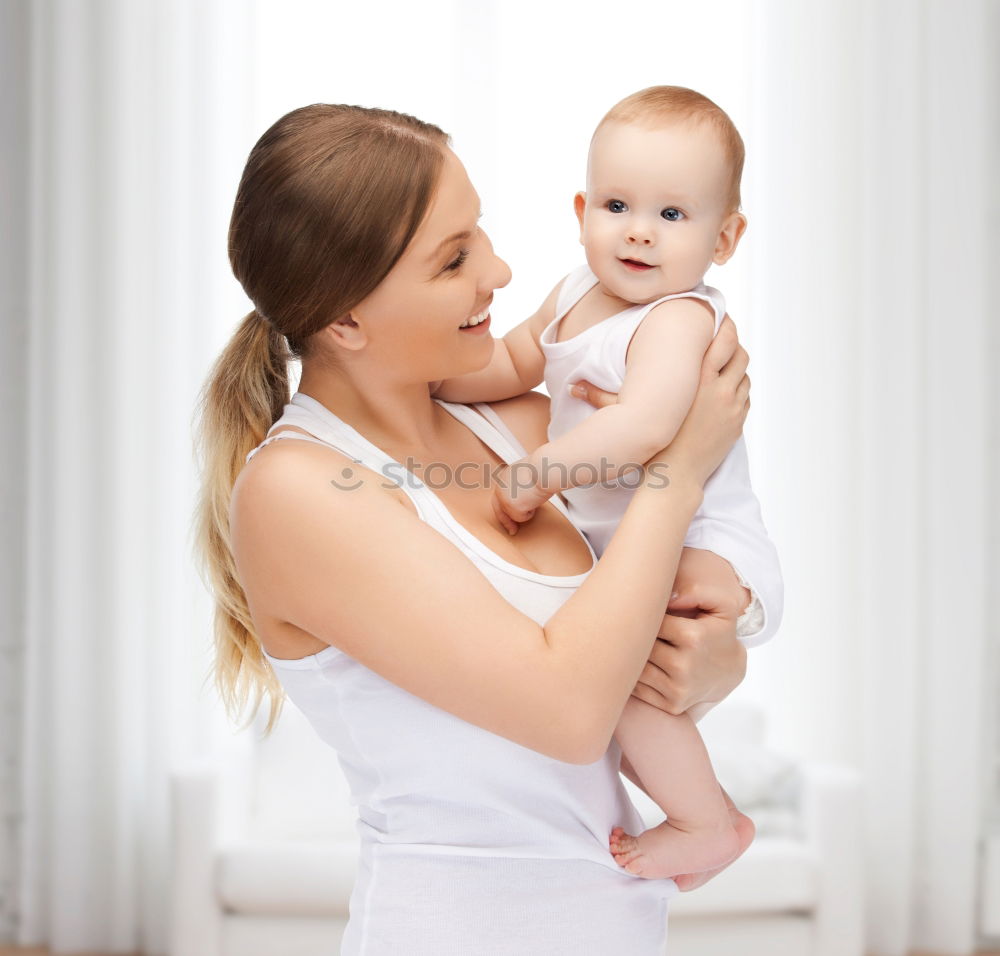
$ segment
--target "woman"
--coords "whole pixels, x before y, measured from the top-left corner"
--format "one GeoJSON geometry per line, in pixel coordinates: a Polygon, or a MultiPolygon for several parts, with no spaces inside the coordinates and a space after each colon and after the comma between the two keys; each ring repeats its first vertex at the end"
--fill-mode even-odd
{"type": "Polygon", "coordinates": [[[241,182],[229,234],[234,272],[255,305],[216,364],[205,387],[201,436],[206,462],[200,538],[217,599],[217,678],[225,701],[238,712],[250,695],[270,694],[272,725],[284,690],[337,752],[359,807],[360,866],[341,952],[382,954],[517,953],[661,953],[673,881],[644,881],[618,868],[606,847],[612,826],[639,823],[621,785],[613,728],[631,692],[666,708],[724,697],[742,678],[744,659],[733,625],[749,596],[725,561],[702,551],[691,557],[714,612],[696,622],[664,617],[688,524],[700,502],[702,485],[741,431],[748,404],[747,357],[728,322],[707,354],[697,398],[676,440],[647,465],[647,476],[600,563],[554,500],[511,539],[491,510],[490,470],[545,441],[546,400],[535,394],[473,408],[431,400],[430,383],[486,366],[493,346],[488,321],[469,327],[511,275],[478,226],[479,198],[439,128],[390,111],[316,105],[281,118],[254,146],[241,182]],[[289,403],[287,363],[292,355],[303,362],[299,390],[289,403]],[[658,631],[684,646],[650,653],[658,631]]]}

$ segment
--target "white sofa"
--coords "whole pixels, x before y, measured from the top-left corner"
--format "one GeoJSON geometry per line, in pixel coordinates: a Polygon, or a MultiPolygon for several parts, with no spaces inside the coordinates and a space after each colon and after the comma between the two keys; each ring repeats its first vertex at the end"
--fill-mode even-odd
{"type": "MultiPolygon", "coordinates": [[[[249,741],[246,754],[176,771],[172,778],[173,862],[171,956],[330,956],[336,951],[347,919],[357,848],[353,811],[335,755],[317,739],[300,713],[289,703],[271,738],[249,741]]],[[[794,763],[764,748],[762,717],[755,709],[726,702],[700,723],[721,783],[757,825],[758,834],[747,854],[709,883],[670,902],[669,956],[863,956],[860,780],[855,772],[831,766],[794,763]]],[[[646,796],[627,784],[639,810],[651,825],[663,816],[646,796]]]]}

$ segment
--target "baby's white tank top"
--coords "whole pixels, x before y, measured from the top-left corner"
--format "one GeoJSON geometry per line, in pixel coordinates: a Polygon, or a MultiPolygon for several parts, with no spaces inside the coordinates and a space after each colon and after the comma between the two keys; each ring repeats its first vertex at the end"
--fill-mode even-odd
{"type": "MultiPolygon", "coordinates": [[[[597,411],[592,405],[569,394],[568,385],[584,379],[609,392],[619,392],[625,378],[627,348],[642,321],[659,303],[678,298],[694,298],[707,302],[714,312],[714,334],[718,332],[726,311],[724,298],[718,290],[702,284],[686,292],[668,295],[647,304],[629,307],[568,339],[557,342],[557,329],[564,316],[599,280],[586,264],[566,276],[557,298],[555,316],[540,334],[539,343],[545,358],[545,383],[551,402],[548,436],[551,441],[571,430],[597,411]]],[[[574,525],[584,532],[597,554],[602,555],[627,507],[634,490],[627,474],[620,480],[565,489],[564,493],[574,525]]],[[[726,520],[727,512],[757,506],[749,485],[745,446],[741,435],[726,459],[705,485],[703,503],[684,543],[691,547],[705,547],[699,533],[705,518],[726,520]]]]}
{"type": "MultiPolygon", "coordinates": [[[[662,956],[665,947],[667,902],[678,890],[673,880],[643,880],[620,869],[608,851],[608,837],[615,824],[635,833],[644,827],[619,778],[620,749],[614,739],[603,758],[584,766],[557,761],[469,723],[405,691],[332,646],[297,661],[268,657],[289,698],[300,708],[322,739],[335,749],[357,809],[360,858],[341,954],[443,956],[451,954],[534,954],[662,956]]],[[[420,518],[453,542],[509,602],[542,626],[589,575],[550,576],[518,567],[489,550],[454,518],[434,491],[312,397],[297,391],[261,446],[284,437],[331,445],[361,465],[396,481],[413,502],[420,518]],[[301,427],[313,437],[290,431],[269,434],[287,424],[301,427]]],[[[505,462],[513,463],[526,453],[495,412],[488,406],[437,402],[472,431],[505,462]]]]}

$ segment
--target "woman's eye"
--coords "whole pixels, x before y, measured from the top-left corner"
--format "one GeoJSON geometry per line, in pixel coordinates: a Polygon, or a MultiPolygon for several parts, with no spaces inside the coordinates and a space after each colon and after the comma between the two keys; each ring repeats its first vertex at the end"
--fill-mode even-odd
{"type": "Polygon", "coordinates": [[[456,271],[464,264],[468,257],[469,251],[464,249],[459,252],[458,256],[445,267],[445,271],[456,271]]]}
{"type": "Polygon", "coordinates": [[[614,199],[609,201],[607,205],[608,210],[613,213],[622,213],[627,210],[627,206],[623,201],[614,199]]]}
{"type": "Polygon", "coordinates": [[[661,211],[661,217],[668,221],[678,221],[684,218],[684,213],[674,207],[667,207],[661,211]]]}

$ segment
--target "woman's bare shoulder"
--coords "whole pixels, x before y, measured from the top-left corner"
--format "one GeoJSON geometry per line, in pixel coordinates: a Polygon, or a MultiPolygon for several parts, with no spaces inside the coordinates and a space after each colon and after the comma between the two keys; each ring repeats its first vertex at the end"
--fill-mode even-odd
{"type": "Polygon", "coordinates": [[[547,442],[547,430],[550,412],[550,400],[548,396],[536,391],[529,391],[523,394],[501,401],[489,403],[490,407],[496,412],[529,453],[547,442]]]}
{"type": "Polygon", "coordinates": [[[290,500],[298,500],[320,488],[325,489],[324,507],[362,509],[374,507],[387,498],[393,498],[415,513],[414,507],[406,496],[391,480],[367,468],[332,446],[310,441],[286,439],[262,447],[239,473],[233,487],[229,511],[232,542],[237,559],[252,565],[262,553],[260,548],[274,532],[270,520],[262,521],[263,515],[272,519],[286,508],[290,500]]]}
{"type": "MultiPolygon", "coordinates": [[[[329,472],[331,480],[336,476],[343,479],[340,484],[369,482],[379,476],[360,466],[343,452],[330,445],[289,438],[273,442],[259,449],[251,460],[239,472],[232,491],[231,512],[247,506],[257,507],[275,498],[282,498],[301,480],[313,481],[317,474],[329,472]]],[[[293,426],[289,426],[280,430],[307,435],[304,430],[293,426]]]]}

